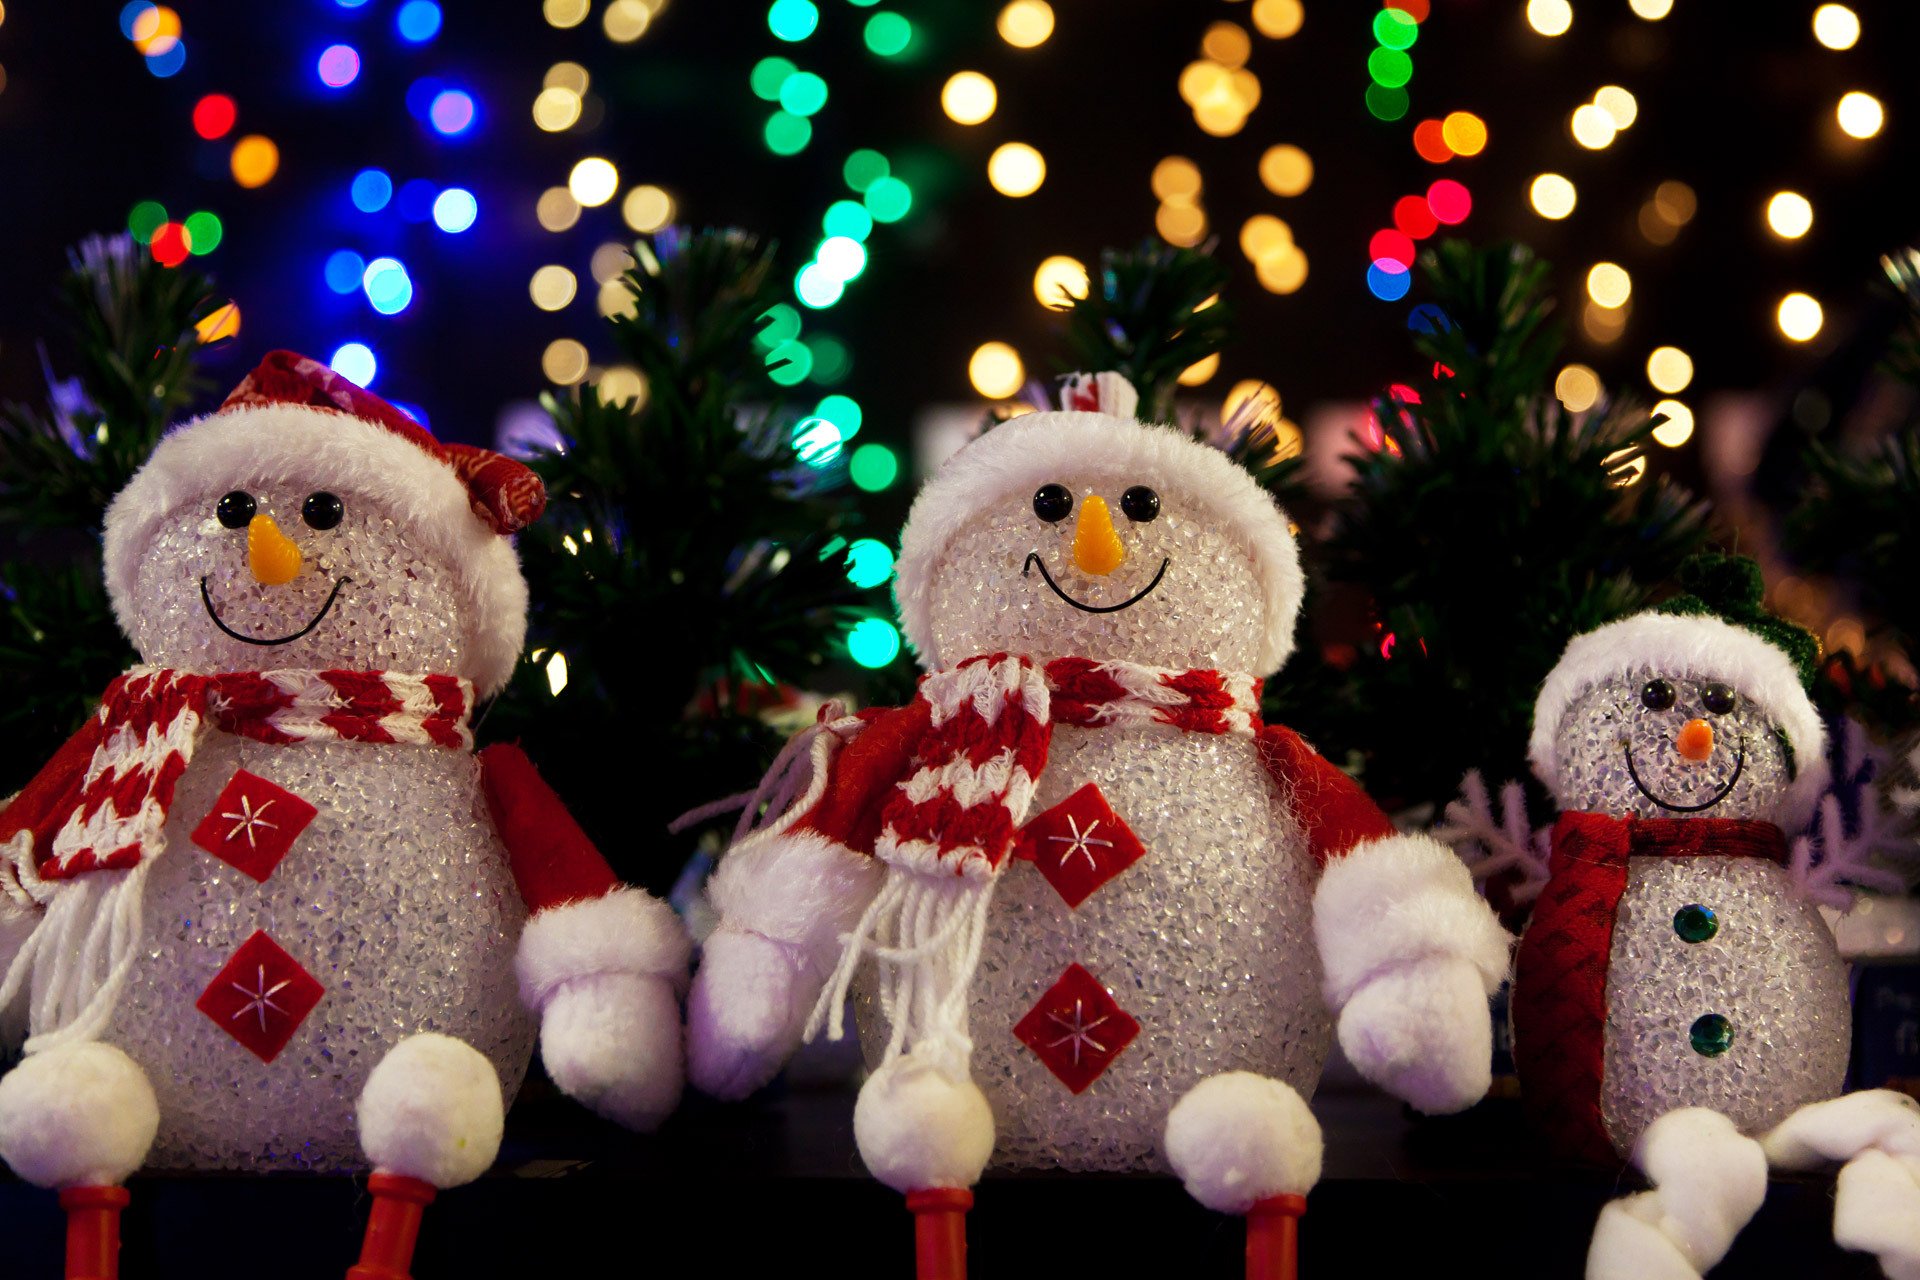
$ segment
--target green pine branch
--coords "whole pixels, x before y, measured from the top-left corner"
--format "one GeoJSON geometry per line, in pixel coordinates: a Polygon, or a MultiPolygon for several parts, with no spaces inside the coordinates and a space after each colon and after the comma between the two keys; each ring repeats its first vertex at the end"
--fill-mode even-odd
{"type": "Polygon", "coordinates": [[[1163,245],[1150,239],[1131,251],[1109,250],[1102,252],[1097,285],[1068,309],[1065,338],[1077,370],[1118,372],[1126,376],[1140,394],[1140,416],[1144,421],[1171,422],[1180,373],[1223,350],[1233,333],[1234,315],[1230,304],[1221,297],[1230,275],[1226,267],[1206,252],[1163,245]]]}

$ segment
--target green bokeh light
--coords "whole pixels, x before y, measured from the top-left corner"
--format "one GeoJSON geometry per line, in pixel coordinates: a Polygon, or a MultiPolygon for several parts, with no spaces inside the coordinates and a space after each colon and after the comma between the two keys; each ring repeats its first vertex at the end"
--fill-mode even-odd
{"type": "Polygon", "coordinates": [[[906,183],[895,177],[887,176],[878,178],[867,187],[864,193],[865,206],[876,222],[892,223],[904,218],[912,206],[912,192],[906,183]]]}
{"type": "Polygon", "coordinates": [[[1410,14],[1401,9],[1387,8],[1376,15],[1373,22],[1373,31],[1376,41],[1381,45],[1393,50],[1409,49],[1418,39],[1419,27],[1410,14]]]}
{"type": "Polygon", "coordinates": [[[870,669],[884,667],[897,657],[901,648],[900,632],[889,622],[876,616],[863,619],[850,630],[847,637],[848,652],[855,662],[870,669]]]}
{"type": "Polygon", "coordinates": [[[881,492],[891,487],[899,477],[899,460],[891,449],[881,444],[869,443],[855,449],[849,463],[849,476],[856,487],[867,492],[881,492]]]}
{"type": "Polygon", "coordinates": [[[786,111],[798,116],[805,117],[814,115],[826,104],[828,96],[828,84],[819,76],[810,72],[797,71],[787,78],[781,86],[778,95],[779,102],[786,111]]]}
{"type": "Polygon", "coordinates": [[[867,588],[879,587],[890,579],[894,569],[894,555],[886,544],[871,538],[863,538],[855,541],[846,549],[847,579],[856,587],[867,588]]]}
{"type": "Polygon", "coordinates": [[[864,30],[864,40],[872,52],[883,57],[895,57],[907,51],[914,39],[915,33],[912,23],[903,15],[891,12],[879,12],[869,17],[864,30]]]}
{"type": "Polygon", "coordinates": [[[128,229],[135,240],[142,244],[148,244],[159,227],[168,221],[168,214],[163,204],[153,201],[142,201],[133,206],[128,219],[128,229]]]}
{"type": "Polygon", "coordinates": [[[790,432],[790,442],[799,461],[808,466],[819,468],[827,466],[839,456],[842,448],[842,438],[836,425],[820,417],[809,417],[797,422],[790,432]]]}
{"type": "Polygon", "coordinates": [[[821,398],[815,410],[816,414],[831,421],[840,429],[843,439],[849,439],[856,435],[863,423],[863,412],[860,405],[850,397],[843,394],[833,394],[821,398]]]}
{"type": "Polygon", "coordinates": [[[788,386],[796,385],[806,379],[812,369],[812,353],[802,342],[790,339],[776,345],[768,352],[766,360],[769,378],[778,384],[788,386]]]}
{"type": "Polygon", "coordinates": [[[1371,114],[1384,121],[1397,121],[1405,116],[1409,107],[1409,96],[1403,88],[1389,88],[1373,83],[1366,91],[1366,104],[1371,114]]]}
{"type": "MultiPolygon", "coordinates": [[[[844,343],[829,335],[818,335],[808,339],[807,344],[813,356],[812,378],[818,384],[830,386],[839,384],[851,370],[851,356],[844,343]]],[[[837,426],[841,426],[839,419],[823,414],[837,426]]],[[[843,437],[853,433],[842,429],[843,437]]]]}
{"type": "Polygon", "coordinates": [[[1405,52],[1391,48],[1376,48],[1368,57],[1369,74],[1376,84],[1389,88],[1398,88],[1405,85],[1410,81],[1413,71],[1411,58],[1405,52]]]}
{"type": "Polygon", "coordinates": [[[856,192],[864,192],[876,181],[890,175],[890,164],[886,156],[869,148],[856,151],[849,156],[843,167],[843,176],[848,186],[856,192]]]}
{"type": "Polygon", "coordinates": [[[823,228],[827,236],[846,236],[857,241],[865,242],[873,227],[873,218],[862,205],[852,201],[840,200],[830,205],[823,218],[823,228]]]}
{"type": "Polygon", "coordinates": [[[766,145],[777,155],[794,155],[804,149],[811,139],[812,126],[806,118],[781,110],[769,117],[764,130],[766,145]]]}
{"type": "Polygon", "coordinates": [[[750,74],[750,84],[755,95],[765,101],[774,102],[779,100],[782,85],[797,71],[792,61],[776,56],[769,56],[756,63],[750,74]]]}
{"type": "Polygon", "coordinates": [[[801,314],[787,303],[775,303],[760,316],[761,327],[755,338],[763,346],[770,348],[798,337],[802,328],[801,314]]]}
{"type": "Polygon", "coordinates": [[[810,36],[818,26],[819,12],[811,0],[775,0],[768,11],[767,20],[769,28],[777,38],[791,42],[798,42],[810,36]]]}
{"type": "Polygon", "coordinates": [[[816,262],[810,262],[797,273],[795,280],[795,294],[804,305],[817,310],[831,307],[840,300],[844,292],[845,281],[823,268],[816,262]]]}
{"type": "Polygon", "coordinates": [[[203,256],[215,250],[223,240],[224,228],[221,219],[211,211],[198,211],[188,216],[183,224],[189,236],[190,252],[195,256],[203,256]]]}

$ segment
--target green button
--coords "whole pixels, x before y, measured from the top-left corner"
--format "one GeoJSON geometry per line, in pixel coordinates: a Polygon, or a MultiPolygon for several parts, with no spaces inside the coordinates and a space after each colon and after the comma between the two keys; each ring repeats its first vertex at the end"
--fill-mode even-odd
{"type": "Polygon", "coordinates": [[[1711,908],[1698,904],[1690,904],[1676,912],[1673,919],[1673,926],[1676,933],[1682,940],[1690,944],[1702,943],[1714,937],[1718,929],[1717,917],[1711,908]]]}
{"type": "Polygon", "coordinates": [[[1690,1028],[1690,1041],[1695,1052],[1708,1057],[1716,1057],[1726,1052],[1731,1046],[1733,1035],[1732,1025],[1726,1017],[1715,1013],[1704,1015],[1696,1020],[1690,1028]]]}

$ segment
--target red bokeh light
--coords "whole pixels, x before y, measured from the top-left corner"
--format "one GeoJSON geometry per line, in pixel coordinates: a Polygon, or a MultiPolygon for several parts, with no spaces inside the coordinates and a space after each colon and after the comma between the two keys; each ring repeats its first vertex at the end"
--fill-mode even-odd
{"type": "Polygon", "coordinates": [[[1413,144],[1420,157],[1429,163],[1440,164],[1452,159],[1455,154],[1444,138],[1442,121],[1429,119],[1420,123],[1413,131],[1413,144]]]}
{"type": "Polygon", "coordinates": [[[1430,13],[1430,0],[1388,0],[1384,8],[1398,9],[1408,14],[1416,24],[1424,22],[1430,13]]]}
{"type": "Polygon", "coordinates": [[[233,99],[223,94],[210,94],[201,98],[194,106],[192,120],[195,131],[202,139],[215,140],[225,136],[233,127],[237,118],[237,107],[233,99]]]}
{"type": "Polygon", "coordinates": [[[190,252],[190,240],[185,227],[180,223],[170,221],[163,224],[156,230],[150,243],[150,248],[155,260],[165,267],[176,267],[186,260],[190,252]]]}
{"type": "Polygon", "coordinates": [[[1376,232],[1369,242],[1369,259],[1377,264],[1384,260],[1393,263],[1403,270],[1410,268],[1415,259],[1415,251],[1412,239],[1401,231],[1388,229],[1376,232]]]}
{"type": "Polygon", "coordinates": [[[1442,179],[1432,184],[1427,193],[1427,203],[1434,217],[1442,224],[1457,225],[1469,216],[1472,206],[1471,195],[1467,188],[1457,181],[1442,179]]]}
{"type": "Polygon", "coordinates": [[[1393,210],[1393,222],[1397,229],[1415,241],[1420,240],[1432,235],[1437,230],[1438,222],[1428,202],[1420,196],[1406,196],[1397,201],[1393,210]]]}

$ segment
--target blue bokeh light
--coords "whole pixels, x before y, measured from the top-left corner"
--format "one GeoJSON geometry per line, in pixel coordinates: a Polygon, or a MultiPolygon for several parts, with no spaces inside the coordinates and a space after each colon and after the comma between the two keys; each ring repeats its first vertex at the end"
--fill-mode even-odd
{"type": "Polygon", "coordinates": [[[147,11],[156,7],[148,0],[131,0],[120,11],[119,20],[120,28],[124,37],[129,40],[134,39],[137,22],[147,11]]]}
{"type": "Polygon", "coordinates": [[[1374,296],[1386,301],[1396,301],[1406,296],[1411,287],[1411,274],[1402,265],[1383,259],[1372,264],[1367,271],[1367,286],[1374,296]]]}
{"type": "Polygon", "coordinates": [[[356,81],[361,68],[361,59],[356,49],[347,44],[335,44],[327,48],[320,54],[316,66],[317,73],[322,83],[331,88],[342,88],[356,81]]]}
{"type": "Polygon", "coordinates": [[[413,285],[404,264],[392,257],[380,257],[367,264],[362,283],[369,301],[376,311],[386,315],[398,314],[409,305],[413,297],[413,285]]]}
{"type": "Polygon", "coordinates": [[[443,136],[455,136],[465,133],[475,122],[477,111],[474,99],[463,90],[446,89],[434,96],[428,109],[428,118],[433,128],[443,136]]]}
{"type": "Polygon", "coordinates": [[[435,199],[432,206],[432,217],[439,229],[450,234],[458,234],[472,227],[477,217],[477,201],[470,191],[456,187],[444,190],[435,199]]]}
{"type": "Polygon", "coordinates": [[[339,249],[328,256],[324,269],[324,277],[329,288],[336,293],[344,295],[353,293],[360,288],[365,269],[365,261],[359,253],[349,249],[339,249]]]}
{"type": "Polygon", "coordinates": [[[371,348],[364,343],[355,341],[346,343],[337,348],[328,363],[334,371],[362,388],[368,387],[377,375],[378,362],[371,348]]]}
{"type": "Polygon", "coordinates": [[[370,213],[379,211],[387,206],[393,194],[393,185],[389,174],[377,168],[369,168],[359,172],[352,181],[350,190],[353,203],[361,211],[370,213]]]}
{"type": "Polygon", "coordinates": [[[412,43],[420,43],[430,40],[439,33],[442,22],[442,12],[440,6],[432,0],[408,0],[399,8],[396,18],[396,27],[402,39],[412,43]]]}
{"type": "Polygon", "coordinates": [[[1451,322],[1442,308],[1432,303],[1422,303],[1413,308],[1409,313],[1407,326],[1410,331],[1422,333],[1444,332],[1451,329],[1451,322]]]}
{"type": "Polygon", "coordinates": [[[172,46],[163,53],[147,57],[145,61],[147,68],[151,74],[158,78],[170,78],[182,69],[186,60],[186,47],[184,39],[176,39],[172,46]]]}

